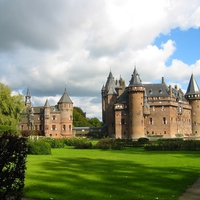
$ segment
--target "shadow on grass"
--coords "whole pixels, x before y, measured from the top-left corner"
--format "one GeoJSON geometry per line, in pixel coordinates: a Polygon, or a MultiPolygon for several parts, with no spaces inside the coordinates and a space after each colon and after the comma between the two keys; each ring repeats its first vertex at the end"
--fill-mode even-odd
{"type": "MultiPolygon", "coordinates": [[[[186,189],[187,185],[192,184],[198,176],[199,168],[192,168],[186,165],[182,167],[174,165],[159,165],[155,159],[153,165],[144,160],[141,164],[137,161],[124,159],[125,154],[132,152],[131,151],[118,151],[117,153],[121,159],[116,160],[100,158],[90,158],[82,156],[73,158],[61,157],[39,163],[40,170],[27,174],[28,181],[24,191],[25,196],[33,197],[41,199],[67,200],[89,200],[105,200],[109,199],[120,200],[139,200],[141,199],[150,200],[154,199],[165,200],[177,199],[184,190],[186,189]]],[[[158,155],[160,152],[148,152],[146,159],[151,159],[154,155],[158,155]]],[[[131,153],[139,155],[139,157],[145,153],[140,150],[131,153]]],[[[178,154],[172,154],[172,159],[177,159],[178,154]]],[[[191,156],[199,156],[191,152],[191,156]]],[[[190,153],[189,153],[183,156],[190,156],[190,153]]],[[[159,154],[163,155],[164,157],[164,152],[159,154]]]]}

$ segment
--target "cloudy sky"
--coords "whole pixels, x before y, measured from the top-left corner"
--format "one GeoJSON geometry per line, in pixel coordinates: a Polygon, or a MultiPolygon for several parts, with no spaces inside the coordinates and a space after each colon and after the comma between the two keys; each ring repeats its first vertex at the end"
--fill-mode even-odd
{"type": "Polygon", "coordinates": [[[75,106],[83,108],[89,118],[94,117],[101,119],[101,88],[106,82],[110,69],[117,80],[121,76],[128,86],[135,64],[143,82],[161,82],[161,77],[165,77],[166,84],[177,85],[185,91],[192,72],[200,86],[200,0],[91,0],[0,0],[0,81],[8,86],[15,92],[19,92],[25,95],[28,85],[34,106],[44,105],[46,99],[49,99],[50,105],[55,105],[63,93],[66,85],[67,91],[75,106]]]}

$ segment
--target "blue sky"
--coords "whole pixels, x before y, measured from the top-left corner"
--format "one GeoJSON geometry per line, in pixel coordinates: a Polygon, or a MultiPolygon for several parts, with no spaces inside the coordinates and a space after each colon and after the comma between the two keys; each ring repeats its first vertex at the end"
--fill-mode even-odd
{"type": "Polygon", "coordinates": [[[169,34],[163,35],[165,34],[161,34],[155,39],[156,40],[152,43],[159,47],[161,47],[162,44],[167,42],[170,39],[174,41],[176,49],[172,56],[170,56],[166,63],[167,66],[170,66],[172,63],[172,59],[177,59],[181,60],[189,65],[191,65],[195,63],[196,61],[200,59],[200,29],[195,28],[191,28],[186,30],[182,30],[179,28],[174,28],[176,29],[172,29],[169,34]]]}
{"type": "Polygon", "coordinates": [[[25,0],[0,0],[0,81],[10,87],[16,93],[26,94],[27,87],[29,86],[33,106],[42,106],[48,98],[50,105],[56,105],[63,93],[66,85],[67,91],[75,106],[81,107],[88,117],[97,117],[101,120],[101,90],[107,79],[110,69],[115,79],[122,77],[128,86],[135,64],[143,82],[153,83],[160,82],[162,77],[165,77],[167,85],[177,85],[185,90],[189,81],[192,69],[200,86],[200,36],[200,0],[94,0],[25,0]]]}

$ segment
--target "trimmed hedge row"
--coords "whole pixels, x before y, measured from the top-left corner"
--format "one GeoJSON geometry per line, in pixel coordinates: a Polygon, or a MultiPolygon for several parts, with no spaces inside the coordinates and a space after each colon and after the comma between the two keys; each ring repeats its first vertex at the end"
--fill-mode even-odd
{"type": "Polygon", "coordinates": [[[146,150],[151,150],[168,151],[175,151],[173,150],[180,151],[178,150],[185,151],[200,151],[200,141],[196,140],[173,140],[175,141],[171,140],[167,141],[166,139],[166,141],[152,142],[147,144],[145,147],[146,150]]]}

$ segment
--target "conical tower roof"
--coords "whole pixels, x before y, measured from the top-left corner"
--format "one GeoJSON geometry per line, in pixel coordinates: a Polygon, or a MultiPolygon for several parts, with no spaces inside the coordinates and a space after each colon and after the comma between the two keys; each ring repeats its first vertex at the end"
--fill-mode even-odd
{"type": "Polygon", "coordinates": [[[198,85],[195,79],[193,74],[192,74],[189,82],[188,89],[187,87],[186,95],[196,94],[200,94],[199,86],[198,85]]]}
{"type": "Polygon", "coordinates": [[[44,106],[45,107],[47,108],[51,106],[50,105],[48,99],[47,99],[44,106]]]}
{"type": "Polygon", "coordinates": [[[143,86],[142,82],[138,73],[135,67],[134,69],[131,80],[130,81],[129,86],[143,86]]]}
{"type": "Polygon", "coordinates": [[[117,94],[116,90],[115,89],[115,85],[114,81],[110,83],[110,87],[108,93],[108,94],[113,95],[113,94],[117,94]]]}
{"type": "Polygon", "coordinates": [[[111,71],[110,71],[109,75],[107,79],[107,81],[105,87],[105,88],[108,92],[110,88],[110,86],[112,83],[113,81],[114,83],[114,78],[111,71]]]}
{"type": "Polygon", "coordinates": [[[72,103],[72,101],[68,95],[66,91],[66,88],[63,94],[58,103],[72,103]]]}

